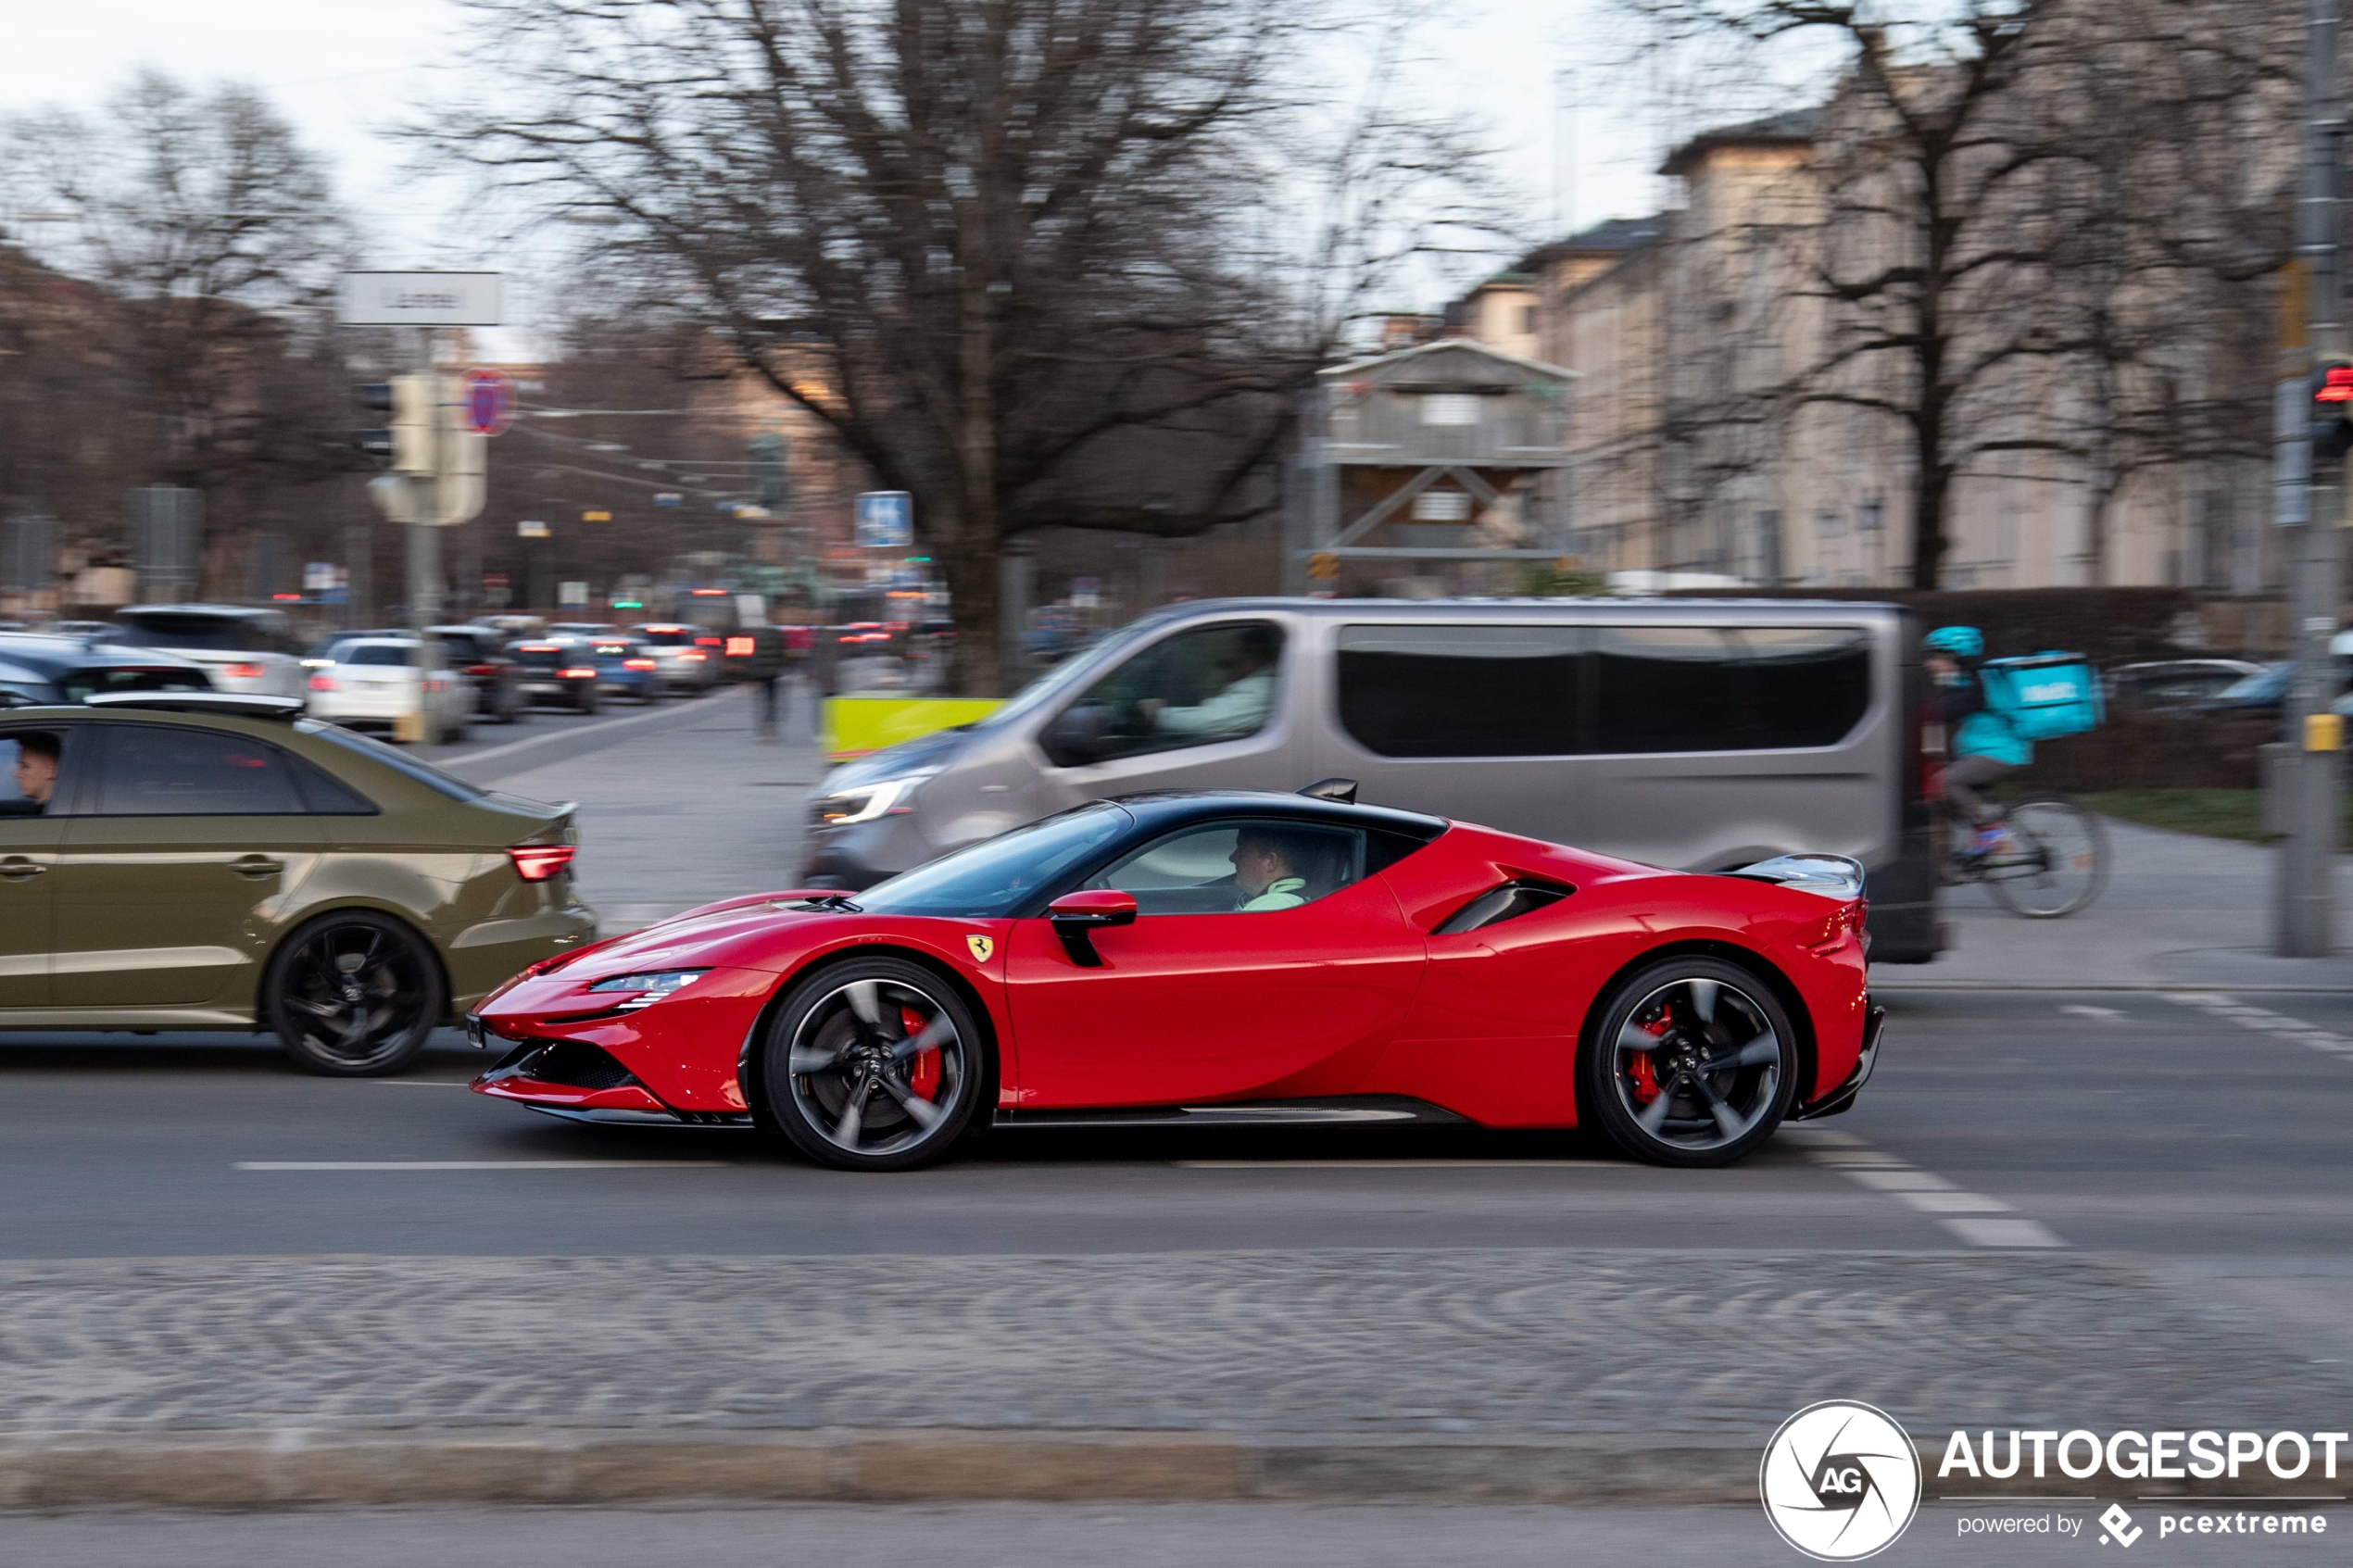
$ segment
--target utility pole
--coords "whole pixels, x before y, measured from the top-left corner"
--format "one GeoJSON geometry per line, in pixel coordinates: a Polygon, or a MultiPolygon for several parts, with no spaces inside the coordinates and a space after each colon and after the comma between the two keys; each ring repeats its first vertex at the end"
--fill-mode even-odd
{"type": "Polygon", "coordinates": [[[2342,0],[2307,0],[2305,135],[2306,182],[2298,214],[2298,254],[2308,295],[2308,358],[2296,405],[2304,409],[2303,494],[2297,506],[2293,473],[2283,474],[2278,521],[2290,528],[2289,636],[2296,669],[2284,708],[2286,751],[2267,784],[2283,794],[2275,820],[2289,830],[2274,859],[2274,949],[2284,957],[2320,957],[2332,951],[2334,860],[2341,818],[2339,770],[2343,725],[2330,709],[2336,686],[2329,645],[2337,629],[2342,598],[2337,535],[2344,518],[2344,443],[2313,419],[2331,365],[2343,363],[2347,349],[2339,253],[2339,183],[2345,122],[2337,68],[2342,0]]]}
{"type": "Polygon", "coordinates": [[[438,408],[441,398],[433,363],[434,328],[419,326],[412,331],[411,371],[434,387],[434,415],[427,428],[426,472],[409,472],[401,476],[409,489],[407,590],[410,626],[420,632],[439,620],[442,596],[440,526],[435,496],[437,475],[442,470],[443,423],[438,408]]]}

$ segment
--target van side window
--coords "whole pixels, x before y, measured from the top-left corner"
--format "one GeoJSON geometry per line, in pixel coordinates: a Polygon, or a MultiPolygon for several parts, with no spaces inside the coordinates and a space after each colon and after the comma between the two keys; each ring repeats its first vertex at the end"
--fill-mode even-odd
{"type": "Polygon", "coordinates": [[[1352,738],[1376,755],[1398,758],[1455,758],[1564,755],[1577,751],[1578,628],[1542,626],[1401,624],[1344,626],[1340,633],[1337,659],[1340,721],[1352,738]]]}
{"type": "Polygon", "coordinates": [[[1222,622],[1172,635],[1135,654],[1097,681],[1051,724],[1042,739],[1051,759],[1061,766],[1073,766],[1243,738],[1262,731],[1275,716],[1284,644],[1283,631],[1271,621],[1222,622]]]}
{"type": "Polygon", "coordinates": [[[1770,749],[1831,746],[1842,740],[1866,714],[1870,698],[1870,653],[1868,633],[1853,628],[1662,626],[1595,628],[1596,706],[1592,749],[1604,754],[1770,749]]]}

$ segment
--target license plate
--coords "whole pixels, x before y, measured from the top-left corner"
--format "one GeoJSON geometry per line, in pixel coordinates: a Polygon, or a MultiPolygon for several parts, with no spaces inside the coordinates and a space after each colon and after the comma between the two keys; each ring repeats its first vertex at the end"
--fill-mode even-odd
{"type": "Polygon", "coordinates": [[[464,1028],[470,1044],[479,1049],[488,1049],[490,1042],[489,1035],[484,1022],[478,1016],[468,1014],[464,1020],[464,1028]]]}

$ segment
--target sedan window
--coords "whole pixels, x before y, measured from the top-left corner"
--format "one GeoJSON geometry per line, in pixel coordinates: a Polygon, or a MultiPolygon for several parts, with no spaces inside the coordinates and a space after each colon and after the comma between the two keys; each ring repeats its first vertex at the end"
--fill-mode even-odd
{"type": "Polygon", "coordinates": [[[273,746],[233,733],[128,724],[110,725],[100,763],[97,815],[295,815],[306,809],[283,755],[273,746]]]}
{"type": "Polygon", "coordinates": [[[1231,820],[1191,827],[1156,841],[1114,865],[1089,885],[1126,891],[1136,897],[1139,915],[1274,911],[1313,902],[1361,879],[1365,872],[1365,834],[1357,829],[1293,822],[1231,820]]]}

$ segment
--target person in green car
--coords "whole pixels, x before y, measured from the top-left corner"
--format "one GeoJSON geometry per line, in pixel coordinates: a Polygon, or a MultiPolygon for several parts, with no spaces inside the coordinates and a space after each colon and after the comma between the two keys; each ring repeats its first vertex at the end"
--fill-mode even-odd
{"type": "Polygon", "coordinates": [[[1276,830],[1247,827],[1240,832],[1229,859],[1235,869],[1235,881],[1239,893],[1239,910],[1247,912],[1288,909],[1306,903],[1306,878],[1302,874],[1300,847],[1276,830]]]}
{"type": "Polygon", "coordinates": [[[6,803],[8,815],[38,815],[44,811],[53,797],[62,751],[57,735],[42,732],[31,732],[17,736],[18,758],[11,774],[21,799],[6,803]]]}

